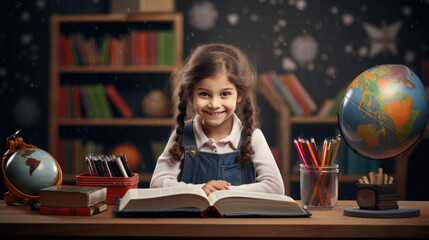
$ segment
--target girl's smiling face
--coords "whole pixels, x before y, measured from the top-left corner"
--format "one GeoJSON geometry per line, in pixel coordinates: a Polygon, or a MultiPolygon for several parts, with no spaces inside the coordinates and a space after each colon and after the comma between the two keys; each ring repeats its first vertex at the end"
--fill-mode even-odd
{"type": "Polygon", "coordinates": [[[222,72],[216,76],[205,78],[194,84],[192,96],[193,98],[193,102],[196,113],[203,118],[203,129],[208,137],[212,137],[211,134],[215,130],[217,134],[221,133],[226,137],[229,133],[231,131],[233,120],[232,116],[236,108],[236,104],[242,99],[238,95],[237,87],[228,78],[226,72],[222,72]]]}

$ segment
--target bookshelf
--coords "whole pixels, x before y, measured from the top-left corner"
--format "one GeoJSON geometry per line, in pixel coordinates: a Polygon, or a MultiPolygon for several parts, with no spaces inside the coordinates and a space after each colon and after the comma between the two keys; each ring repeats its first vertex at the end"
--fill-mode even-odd
{"type": "MultiPolygon", "coordinates": [[[[50,91],[49,122],[48,144],[50,153],[57,158],[59,154],[59,143],[63,132],[81,129],[95,128],[118,131],[118,137],[124,128],[148,129],[153,128],[165,128],[169,131],[175,123],[171,116],[154,118],[138,114],[125,118],[118,114],[108,118],[98,118],[85,116],[79,117],[61,117],[59,112],[61,101],[59,91],[61,86],[65,84],[98,84],[102,85],[109,84],[126,86],[130,75],[135,76],[131,84],[150,84],[151,77],[143,78],[148,75],[157,75],[157,81],[162,78],[162,86],[168,85],[168,76],[176,67],[182,63],[183,53],[183,15],[179,13],[141,13],[137,14],[63,15],[55,14],[51,16],[50,91]],[[157,36],[157,52],[151,54],[158,54],[158,62],[131,62],[135,54],[129,50],[134,46],[132,41],[137,41],[131,35],[139,31],[153,31],[157,36]],[[82,49],[77,48],[76,52],[65,51],[64,39],[70,42],[72,34],[81,34],[84,39],[96,38],[96,50],[100,55],[100,61],[96,63],[92,62],[82,62],[83,53],[90,55],[92,51],[86,47],[87,52],[77,51],[82,49]],[[132,45],[117,51],[123,53],[122,58],[114,63],[107,59],[103,59],[102,44],[104,40],[111,46],[110,36],[120,39],[129,38],[125,44],[132,45]],[[161,31],[170,33],[169,43],[165,39],[162,47],[160,41],[161,31]],[[161,53],[170,55],[161,62],[161,53]],[[114,75],[117,80],[112,80],[108,75],[114,75]],[[74,53],[72,60],[66,58],[74,53]],[[79,62],[76,56],[81,57],[79,62]]],[[[142,173],[139,180],[145,182],[150,181],[151,173],[142,173]]],[[[66,181],[75,181],[75,172],[63,175],[66,181]]],[[[140,105],[140,101],[136,102],[129,102],[128,104],[140,105]]],[[[97,139],[101,141],[108,141],[108,139],[97,139]]],[[[109,47],[108,51],[116,51],[109,47]]],[[[110,149],[104,149],[106,154],[110,149]]],[[[110,101],[111,108],[115,108],[110,101]]],[[[150,161],[148,158],[141,161],[150,161]]],[[[126,95],[123,90],[122,95],[126,95]]],[[[140,57],[144,55],[136,55],[140,57]]]]}
{"type": "MultiPolygon", "coordinates": [[[[285,187],[285,191],[286,195],[291,195],[291,189],[292,183],[299,183],[300,179],[298,174],[293,173],[292,151],[294,151],[293,144],[293,126],[298,125],[306,125],[310,127],[313,125],[337,125],[337,116],[292,116],[288,107],[284,101],[284,99],[263,81],[259,79],[258,84],[261,95],[265,98],[276,114],[276,133],[278,133],[276,137],[277,146],[280,150],[280,171],[282,175],[285,187]]],[[[406,187],[408,158],[412,151],[412,149],[399,157],[393,159],[393,168],[395,172],[391,175],[395,176],[395,181],[397,185],[397,193],[400,195],[401,199],[405,199],[406,195],[406,187]]],[[[339,179],[339,183],[352,183],[357,182],[362,175],[344,175],[340,174],[339,179]]]]}

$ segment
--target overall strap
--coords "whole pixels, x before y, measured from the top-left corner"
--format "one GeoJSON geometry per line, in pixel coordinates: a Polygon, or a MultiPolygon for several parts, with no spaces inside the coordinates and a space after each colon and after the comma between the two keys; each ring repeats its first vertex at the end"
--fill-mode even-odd
{"type": "Polygon", "coordinates": [[[184,130],[184,140],[183,142],[185,150],[185,154],[188,154],[192,156],[190,157],[194,157],[195,155],[196,148],[196,144],[193,127],[193,119],[189,120],[188,119],[185,123],[184,130]]]}

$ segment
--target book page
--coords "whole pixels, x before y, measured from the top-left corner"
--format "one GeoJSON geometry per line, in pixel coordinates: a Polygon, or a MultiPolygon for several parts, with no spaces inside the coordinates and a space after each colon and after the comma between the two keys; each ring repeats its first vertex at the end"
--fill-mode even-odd
{"type": "Polygon", "coordinates": [[[298,204],[297,202],[290,197],[284,195],[267,193],[249,192],[229,190],[223,190],[221,191],[217,191],[209,195],[209,200],[211,201],[211,205],[215,206],[219,213],[223,214],[256,214],[275,215],[282,214],[286,215],[291,214],[304,214],[305,212],[298,204]]]}
{"type": "Polygon", "coordinates": [[[284,201],[295,202],[295,200],[288,196],[277,194],[264,193],[256,192],[252,192],[233,190],[221,190],[213,193],[208,196],[209,200],[212,206],[216,201],[217,201],[221,199],[232,197],[250,198],[261,199],[266,199],[280,201],[284,201]]]}
{"type": "Polygon", "coordinates": [[[172,207],[176,207],[179,205],[174,206],[178,201],[186,196],[196,196],[197,199],[205,199],[204,201],[208,202],[206,195],[202,189],[196,187],[190,186],[185,186],[183,187],[154,188],[136,189],[129,189],[120,202],[119,206],[119,210],[123,210],[126,206],[130,207],[130,205],[137,206],[139,205],[130,204],[133,202],[144,202],[147,204],[153,205],[154,208],[159,207],[167,208],[169,203],[172,207]],[[164,205],[166,206],[159,206],[164,205]]]}

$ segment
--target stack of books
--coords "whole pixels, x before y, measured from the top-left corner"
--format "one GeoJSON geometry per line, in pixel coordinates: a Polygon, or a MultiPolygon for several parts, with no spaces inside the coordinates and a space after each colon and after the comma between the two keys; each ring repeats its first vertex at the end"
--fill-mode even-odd
{"type": "Polygon", "coordinates": [[[311,115],[317,110],[317,106],[315,102],[294,74],[290,73],[281,75],[271,72],[269,73],[265,73],[260,76],[260,80],[262,84],[274,94],[281,96],[285,103],[288,107],[292,115],[311,115]]]}
{"type": "Polygon", "coordinates": [[[106,204],[107,191],[107,187],[93,187],[69,185],[55,185],[47,188],[43,188],[40,193],[40,205],[41,203],[40,211],[42,214],[59,215],[67,215],[90,216],[107,210],[107,202],[106,204]]]}

